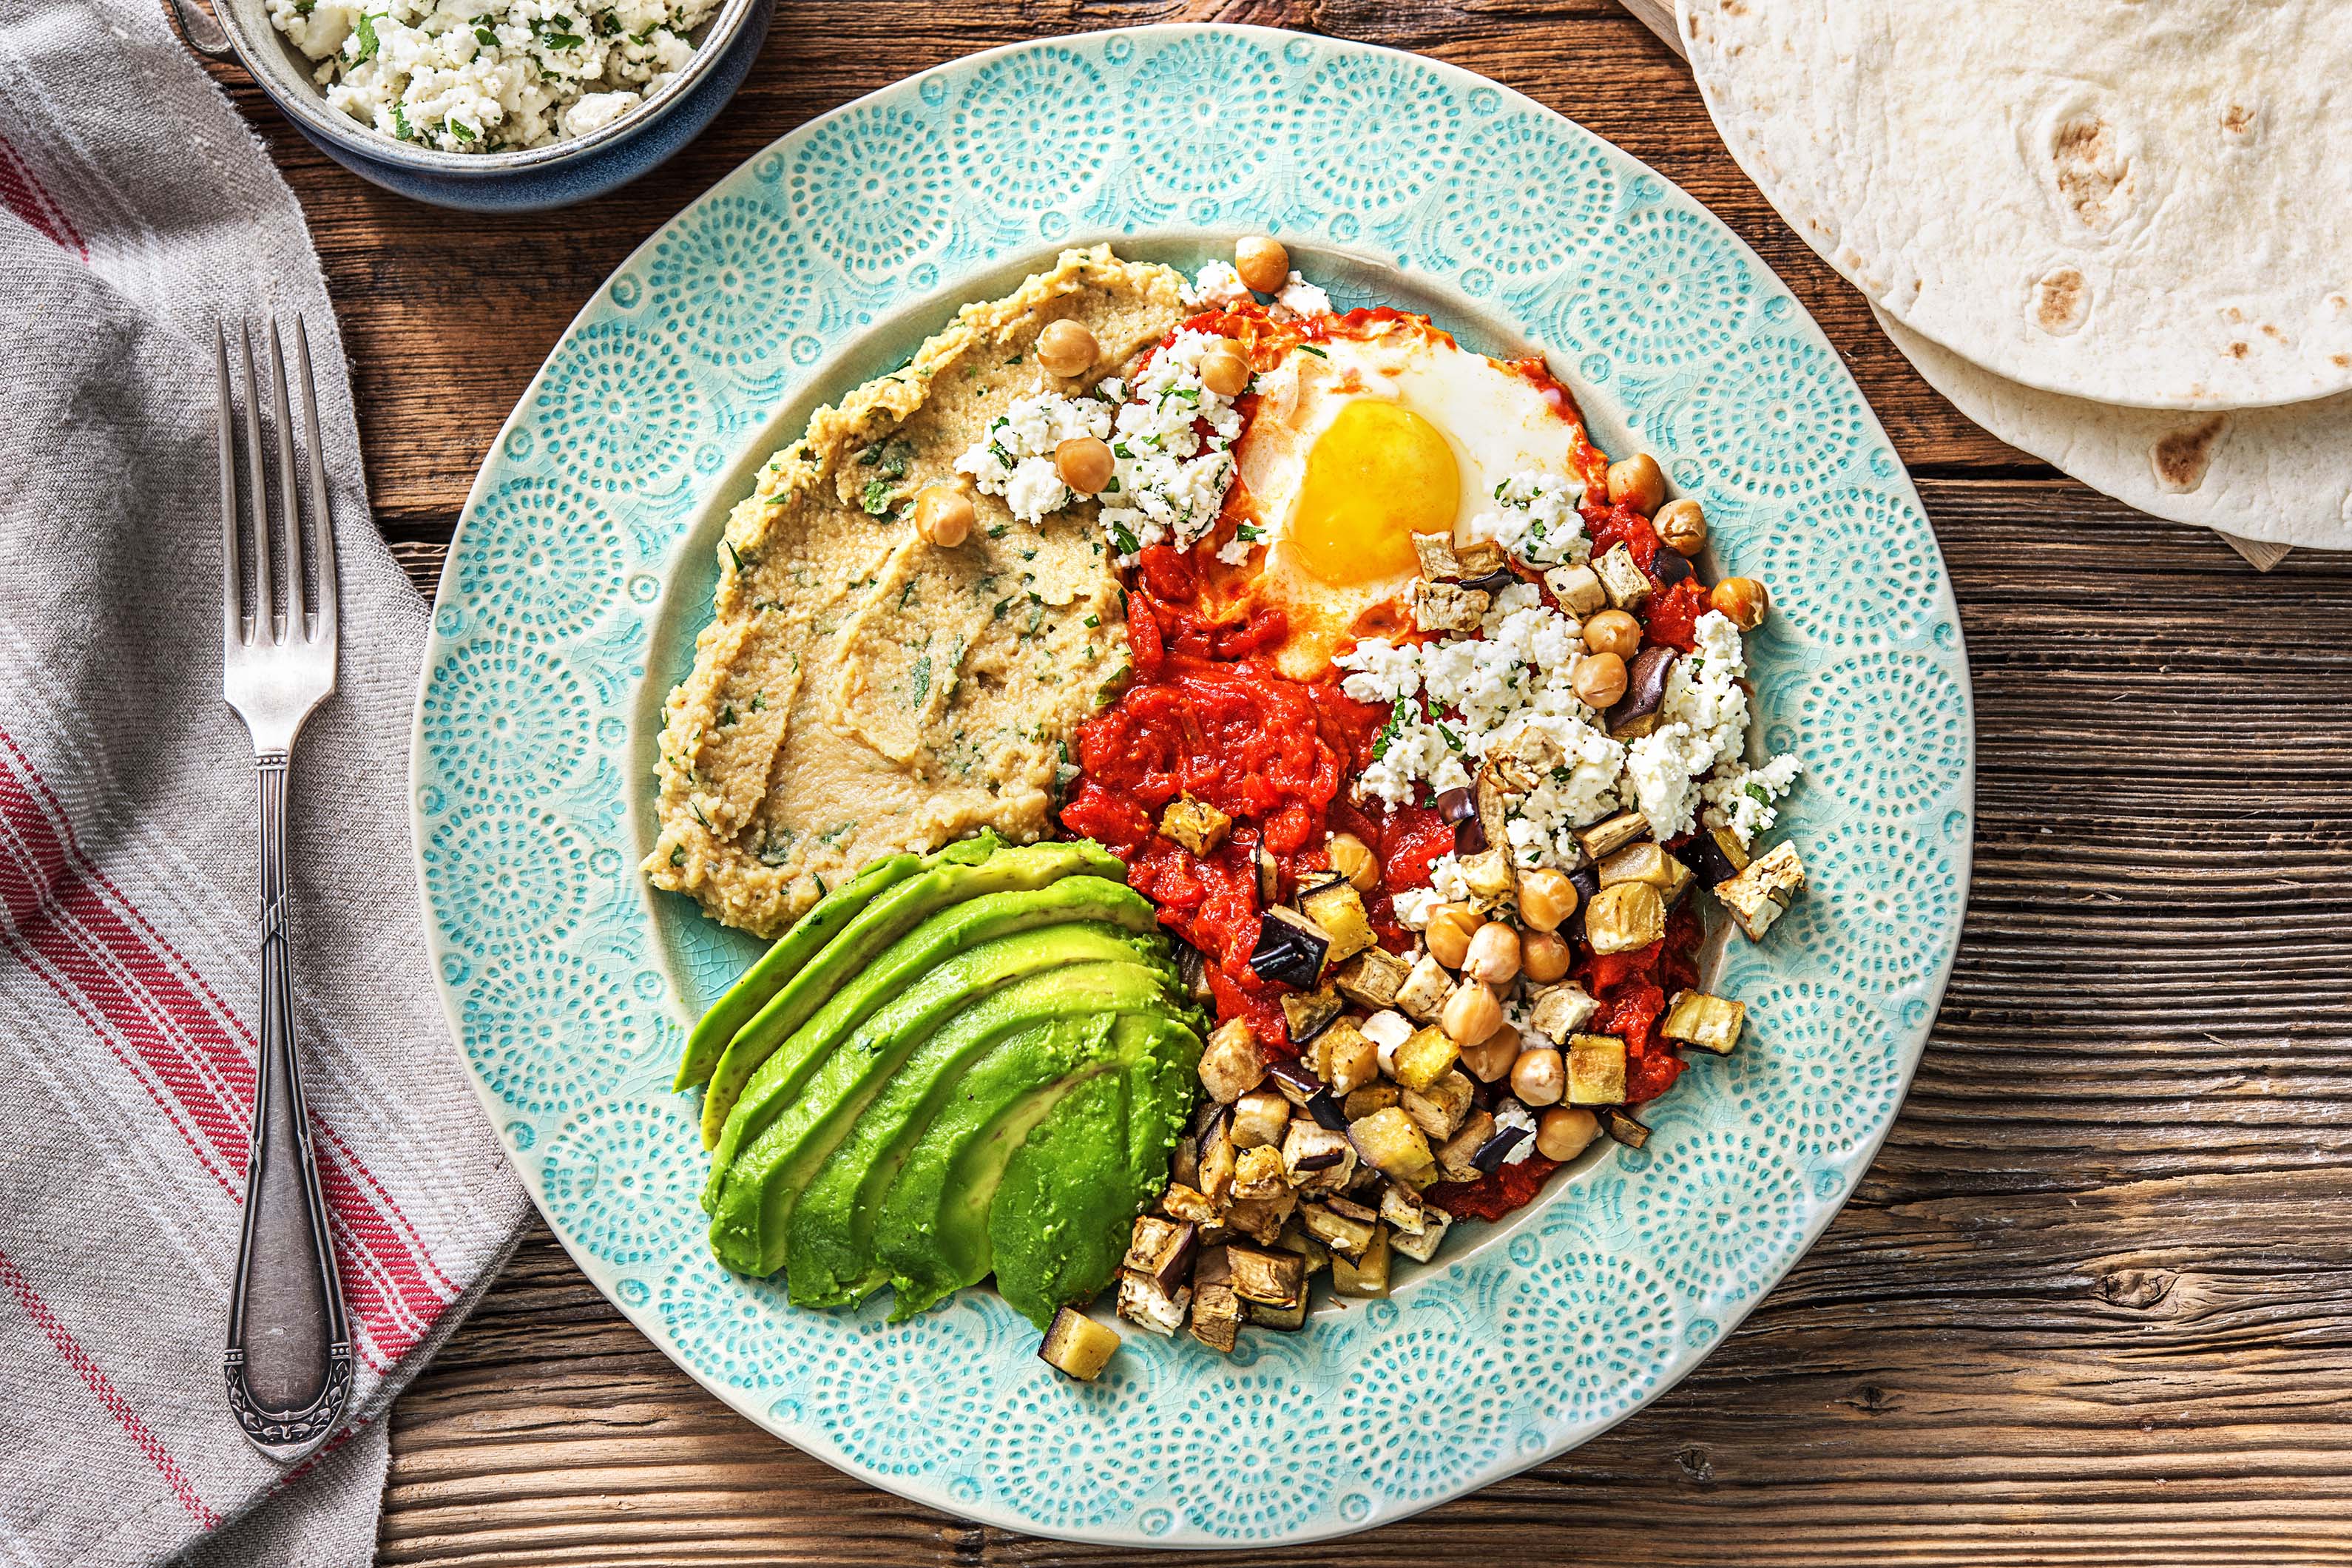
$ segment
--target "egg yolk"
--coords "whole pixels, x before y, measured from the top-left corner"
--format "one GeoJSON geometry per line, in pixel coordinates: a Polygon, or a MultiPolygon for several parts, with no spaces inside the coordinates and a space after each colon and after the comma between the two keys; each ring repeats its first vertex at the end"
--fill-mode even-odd
{"type": "Polygon", "coordinates": [[[1360,397],[1347,404],[1316,441],[1309,454],[1287,538],[1302,568],[1328,584],[1352,585],[1412,574],[1419,565],[1412,534],[1452,531],[1461,500],[1457,460],[1445,436],[1427,419],[1396,404],[1360,397]]]}

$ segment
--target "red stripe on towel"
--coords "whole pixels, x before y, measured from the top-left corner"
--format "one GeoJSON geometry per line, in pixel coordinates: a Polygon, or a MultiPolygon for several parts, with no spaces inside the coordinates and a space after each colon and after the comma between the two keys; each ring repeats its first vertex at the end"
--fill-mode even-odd
{"type": "Polygon", "coordinates": [[[65,210],[54,198],[4,135],[0,137],[0,203],[64,248],[71,250],[86,264],[89,258],[86,245],[65,210]]]}

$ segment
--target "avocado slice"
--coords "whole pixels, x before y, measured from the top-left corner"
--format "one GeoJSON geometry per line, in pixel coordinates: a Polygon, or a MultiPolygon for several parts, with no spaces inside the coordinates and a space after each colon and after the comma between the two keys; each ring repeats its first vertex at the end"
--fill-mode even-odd
{"type": "Polygon", "coordinates": [[[820,900],[706,1012],[689,1035],[672,1088],[681,1092],[709,1079],[732,1037],[791,980],[881,892],[915,873],[925,863],[919,856],[901,853],[876,860],[820,900]]]}
{"type": "Polygon", "coordinates": [[[1037,1049],[1030,1037],[1040,1024],[1090,1016],[1165,1010],[1173,1004],[1163,971],[1116,962],[1049,971],[1010,985],[953,1017],[899,1066],[803,1192],[794,1208],[786,1247],[785,1273],[793,1301],[819,1308],[855,1304],[888,1281],[888,1272],[874,1253],[871,1237],[881,1202],[912,1147],[954,1097],[968,1069],[999,1047],[1037,1049]]]}
{"type": "MultiPolygon", "coordinates": [[[[1089,920],[1002,935],[945,960],[877,1011],[807,1073],[800,1094],[781,1106],[762,1132],[745,1142],[724,1173],[711,1211],[711,1247],[720,1261],[740,1272],[765,1276],[782,1266],[792,1214],[800,1194],[896,1068],[940,1026],[975,1000],[1022,976],[1085,963],[1126,962],[1161,967],[1172,984],[1174,972],[1162,939],[1089,920]]],[[[1058,888],[1005,896],[1027,904],[1055,901],[1058,888]]]]}
{"type": "Polygon", "coordinates": [[[933,915],[876,956],[795,1031],[769,1052],[743,1089],[719,1138],[703,1205],[709,1211],[738,1155],[775,1120],[841,1041],[892,997],[954,955],[1002,935],[1071,921],[1100,921],[1142,935],[1158,931],[1156,910],[1149,900],[1119,881],[1074,874],[1037,889],[985,894],[933,915]]]}
{"type": "Polygon", "coordinates": [[[732,1037],[711,1072],[703,1107],[702,1129],[706,1148],[719,1144],[726,1122],[746,1084],[769,1056],[886,950],[930,916],[961,902],[1003,891],[1042,889],[1066,877],[1084,874],[1123,884],[1126,868],[1093,840],[1004,847],[992,834],[950,846],[928,858],[920,869],[877,895],[732,1037]]]}
{"type": "Polygon", "coordinates": [[[1133,1219],[1168,1181],[1168,1157],[1183,1119],[1171,1110],[1167,1086],[1198,1064],[1198,1036],[1168,1019],[1138,1016],[1120,1024],[1151,1040],[1125,1071],[1095,1078],[1064,1097],[1009,1159],[989,1210],[987,1226],[998,1289],[1009,1304],[1043,1329],[1063,1305],[1084,1306],[1115,1277],[1129,1241],[1133,1219]]]}
{"type": "MultiPolygon", "coordinates": [[[[949,1105],[909,1151],[874,1221],[874,1247],[898,1293],[892,1321],[904,1321],[986,1276],[994,1265],[988,1216],[1008,1163],[1032,1132],[1068,1094],[1096,1079],[1127,1073],[1151,1054],[1164,1055],[1179,1072],[1192,1072],[1202,1047],[1198,1015],[1168,1016],[1129,1015],[1092,1020],[1087,1038],[1024,1043],[992,1054],[967,1073],[949,1105]]],[[[1155,1086],[1169,1075],[1154,1070],[1155,1086]]]]}

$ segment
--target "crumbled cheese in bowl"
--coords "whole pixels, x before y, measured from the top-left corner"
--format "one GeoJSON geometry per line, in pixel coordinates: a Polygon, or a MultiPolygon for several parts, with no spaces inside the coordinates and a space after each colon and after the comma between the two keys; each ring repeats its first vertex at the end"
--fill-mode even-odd
{"type": "Polygon", "coordinates": [[[615,121],[667,85],[694,55],[688,35],[716,9],[719,0],[268,0],[276,27],[320,66],[315,74],[330,106],[395,140],[447,153],[511,152],[584,136],[615,121]]]}

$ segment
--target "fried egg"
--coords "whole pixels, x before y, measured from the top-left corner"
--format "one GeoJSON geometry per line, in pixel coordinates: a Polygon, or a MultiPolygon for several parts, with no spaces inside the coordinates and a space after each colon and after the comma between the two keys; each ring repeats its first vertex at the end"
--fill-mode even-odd
{"type": "Polygon", "coordinates": [[[1339,322],[1326,341],[1298,343],[1257,377],[1258,404],[1234,454],[1264,548],[1252,592],[1285,611],[1290,630],[1275,660],[1293,679],[1312,679],[1326,672],[1331,654],[1349,637],[1397,626],[1419,566],[1413,534],[1444,532],[1465,543],[1469,521],[1488,507],[1497,483],[1528,468],[1574,478],[1584,432],[1564,398],[1518,370],[1462,348],[1419,317],[1339,322]]]}

